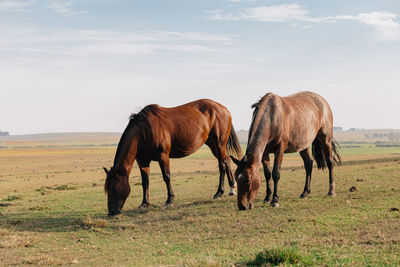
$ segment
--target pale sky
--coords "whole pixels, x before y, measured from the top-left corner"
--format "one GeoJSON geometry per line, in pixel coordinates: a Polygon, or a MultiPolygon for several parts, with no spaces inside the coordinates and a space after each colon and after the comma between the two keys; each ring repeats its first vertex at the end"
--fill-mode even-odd
{"type": "Polygon", "coordinates": [[[224,105],[231,111],[236,130],[249,128],[252,111],[250,106],[266,93],[271,92],[282,96],[305,90],[317,92],[328,100],[333,109],[335,126],[362,128],[400,128],[399,110],[400,102],[400,2],[396,0],[366,1],[328,1],[218,0],[114,0],[71,0],[67,1],[31,0],[0,0],[0,130],[18,134],[85,131],[120,132],[126,127],[130,113],[138,111],[146,105],[154,103],[164,106],[173,106],[201,98],[213,99],[224,105]]]}

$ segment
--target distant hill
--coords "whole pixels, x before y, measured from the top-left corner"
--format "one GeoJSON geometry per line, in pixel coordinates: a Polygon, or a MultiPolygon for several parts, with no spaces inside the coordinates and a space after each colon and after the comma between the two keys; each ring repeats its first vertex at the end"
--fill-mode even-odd
{"type": "MultiPolygon", "coordinates": [[[[90,146],[116,146],[122,133],[92,132],[83,132],[81,133],[50,133],[26,135],[20,135],[0,136],[0,147],[47,147],[90,146]]],[[[400,143],[400,130],[394,129],[375,129],[363,130],[354,129],[352,130],[346,130],[334,131],[334,136],[337,141],[341,143],[352,142],[379,143],[400,143]]],[[[239,130],[237,133],[240,143],[247,144],[248,130],[239,130]]]]}
{"type": "Polygon", "coordinates": [[[85,145],[115,145],[118,143],[121,133],[113,133],[91,132],[83,132],[81,133],[45,133],[41,134],[21,135],[0,136],[0,146],[4,147],[25,146],[29,147],[32,146],[62,146],[85,145]]]}
{"type": "MultiPolygon", "coordinates": [[[[374,143],[378,142],[389,143],[400,143],[400,130],[396,129],[354,129],[350,130],[344,130],[334,131],[334,137],[337,141],[342,143],[349,142],[359,142],[374,143]]],[[[247,143],[248,134],[248,130],[238,130],[237,134],[241,143],[247,143]]]]}
{"type": "Polygon", "coordinates": [[[391,143],[400,143],[400,130],[396,129],[351,129],[353,130],[339,131],[334,131],[334,135],[337,141],[342,142],[359,142],[374,143],[378,142],[391,143]]]}

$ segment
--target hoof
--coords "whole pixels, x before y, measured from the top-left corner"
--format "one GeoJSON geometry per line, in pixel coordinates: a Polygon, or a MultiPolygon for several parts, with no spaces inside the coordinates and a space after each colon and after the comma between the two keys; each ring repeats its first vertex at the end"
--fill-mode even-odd
{"type": "Polygon", "coordinates": [[[268,203],[271,199],[271,197],[270,196],[266,196],[264,200],[264,203],[268,203]]]}
{"type": "Polygon", "coordinates": [[[165,205],[166,207],[173,206],[173,202],[166,202],[165,205]]]}
{"type": "Polygon", "coordinates": [[[272,207],[279,207],[279,203],[277,202],[271,202],[270,205],[272,207]]]}
{"type": "Polygon", "coordinates": [[[216,193],[213,197],[213,199],[218,199],[222,198],[222,193],[216,193]]]}
{"type": "Polygon", "coordinates": [[[331,197],[335,197],[336,195],[336,193],[334,192],[329,192],[327,195],[331,197]]]}
{"type": "Polygon", "coordinates": [[[230,191],[232,192],[228,192],[230,193],[227,195],[232,196],[236,195],[236,191],[230,191]]]}
{"type": "Polygon", "coordinates": [[[300,196],[300,198],[306,198],[308,194],[309,193],[302,193],[300,196]]]}
{"type": "Polygon", "coordinates": [[[149,207],[149,203],[143,203],[137,208],[142,209],[144,209],[149,207]]]}

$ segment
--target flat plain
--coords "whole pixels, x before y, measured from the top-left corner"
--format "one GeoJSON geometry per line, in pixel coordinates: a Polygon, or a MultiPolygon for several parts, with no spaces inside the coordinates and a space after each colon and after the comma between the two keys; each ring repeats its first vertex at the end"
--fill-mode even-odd
{"type": "Polygon", "coordinates": [[[264,183],[257,196],[255,209],[248,211],[238,211],[235,196],[224,195],[222,199],[213,200],[212,196],[216,192],[218,181],[217,163],[206,146],[190,157],[182,159],[173,159],[171,163],[172,183],[176,196],[174,204],[168,208],[164,206],[167,194],[157,163],[152,163],[150,183],[150,194],[151,206],[147,209],[138,209],[142,198],[141,179],[135,162],[130,179],[132,191],[125,205],[123,214],[114,218],[106,217],[106,196],[103,189],[105,175],[101,167],[111,167],[116,147],[112,145],[114,141],[107,139],[90,145],[87,140],[67,145],[45,145],[41,140],[18,147],[18,140],[10,146],[0,149],[0,265],[7,266],[17,265],[146,266],[174,265],[189,266],[232,266],[288,264],[303,265],[348,266],[400,265],[400,147],[377,147],[373,144],[343,145],[341,152],[344,164],[335,168],[337,197],[333,198],[327,197],[328,187],[328,172],[314,169],[310,196],[306,199],[298,198],[303,189],[305,172],[299,154],[286,155],[280,181],[280,208],[271,208],[263,202],[266,187],[264,183]]]}

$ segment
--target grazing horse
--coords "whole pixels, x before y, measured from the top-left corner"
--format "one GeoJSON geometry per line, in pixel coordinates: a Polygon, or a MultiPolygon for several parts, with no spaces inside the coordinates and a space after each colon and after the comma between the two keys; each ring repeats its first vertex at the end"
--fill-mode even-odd
{"type": "Polygon", "coordinates": [[[273,207],[278,207],[278,182],[280,178],[280,171],[284,153],[300,152],[306,172],[306,177],[304,190],[300,197],[304,198],[311,192],[310,187],[313,161],[310,154],[310,145],[312,145],[312,154],[317,163],[319,169],[323,169],[327,166],[329,170],[329,196],[335,196],[335,186],[333,172],[334,162],[340,164],[341,160],[337,150],[337,144],[333,138],[333,119],[332,112],[326,100],[317,94],[310,92],[302,92],[286,97],[282,97],[268,92],[258,103],[253,105],[254,111],[249,133],[246,154],[240,161],[231,157],[238,167],[235,173],[238,189],[237,201],[239,210],[252,209],[255,197],[261,184],[261,179],[259,173],[260,164],[262,163],[266,180],[266,196],[263,202],[269,202],[272,191],[270,183],[271,173],[269,165],[269,154],[274,153],[274,161],[272,173],[274,184],[273,198],[270,204],[273,207]]]}
{"type": "Polygon", "coordinates": [[[241,148],[236,134],[232,125],[232,119],[229,111],[219,103],[207,99],[203,99],[172,108],[167,108],[156,105],[149,105],[142,109],[139,113],[131,115],[129,123],[123,133],[118,145],[113,166],[110,170],[104,169],[107,175],[104,188],[108,198],[108,214],[112,216],[120,213],[125,201],[130,193],[129,177],[133,164],[136,159],[141,172],[143,192],[143,201],[139,208],[143,208],[149,206],[149,174],[151,161],[158,161],[168,193],[166,205],[171,204],[174,198],[174,193],[171,186],[170,177],[170,167],[169,158],[180,158],[185,157],[197,151],[203,144],[207,145],[218,160],[220,176],[218,190],[213,198],[220,198],[224,192],[224,177],[226,172],[231,190],[230,195],[234,194],[235,182],[230,166],[230,159],[226,152],[233,152],[241,158],[241,148]]]}

